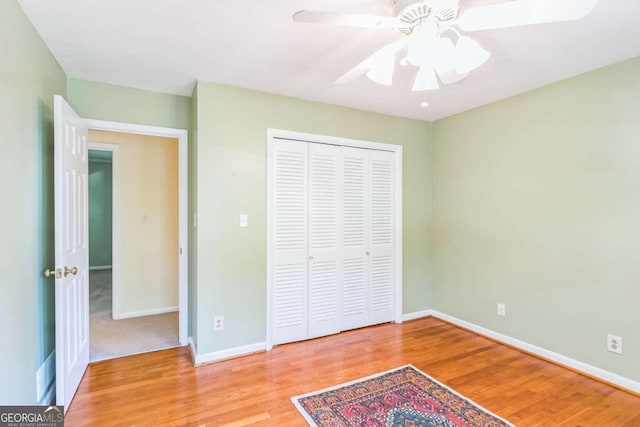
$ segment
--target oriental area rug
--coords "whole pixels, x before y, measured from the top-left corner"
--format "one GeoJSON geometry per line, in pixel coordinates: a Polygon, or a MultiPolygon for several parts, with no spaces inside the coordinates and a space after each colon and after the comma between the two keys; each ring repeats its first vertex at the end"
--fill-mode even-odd
{"type": "Polygon", "coordinates": [[[295,397],[290,399],[311,427],[344,427],[367,426],[394,427],[514,427],[510,423],[495,415],[410,365],[399,368],[319,391],[295,397]]]}

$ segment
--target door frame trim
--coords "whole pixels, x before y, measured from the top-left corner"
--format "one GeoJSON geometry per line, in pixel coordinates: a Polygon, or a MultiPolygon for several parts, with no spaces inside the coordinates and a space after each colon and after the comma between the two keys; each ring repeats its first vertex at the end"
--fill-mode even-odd
{"type": "Polygon", "coordinates": [[[395,246],[394,250],[395,266],[394,319],[395,323],[402,323],[403,319],[402,301],[403,295],[403,253],[402,249],[403,239],[403,210],[402,191],[403,185],[402,180],[403,172],[402,168],[403,152],[402,145],[391,144],[337,137],[268,128],[267,133],[267,203],[266,250],[267,254],[266,283],[266,347],[267,351],[273,349],[272,338],[272,299],[273,285],[271,281],[273,264],[271,249],[273,245],[273,229],[271,220],[273,216],[273,176],[274,142],[278,139],[360,148],[385,151],[394,153],[395,178],[394,189],[395,198],[394,203],[395,226],[394,231],[395,246]]]}
{"type": "Polygon", "coordinates": [[[111,167],[112,171],[112,231],[111,235],[112,245],[112,261],[111,265],[112,273],[112,319],[119,319],[120,310],[117,304],[120,286],[121,258],[121,198],[120,194],[121,188],[120,161],[120,146],[117,144],[94,142],[88,139],[88,150],[99,151],[107,151],[112,153],[111,167]]]}
{"type": "MultiPolygon", "coordinates": [[[[84,118],[85,123],[90,130],[97,130],[127,133],[174,138],[178,139],[179,147],[179,166],[179,246],[178,250],[179,268],[179,341],[181,346],[186,346],[188,342],[188,322],[189,316],[188,307],[188,198],[188,130],[110,121],[99,120],[84,118]]],[[[114,264],[116,258],[114,253],[114,264]]]]}

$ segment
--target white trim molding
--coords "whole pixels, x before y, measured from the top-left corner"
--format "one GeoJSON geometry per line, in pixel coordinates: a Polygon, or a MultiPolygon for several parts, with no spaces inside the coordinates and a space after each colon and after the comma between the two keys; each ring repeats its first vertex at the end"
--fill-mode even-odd
{"type": "Polygon", "coordinates": [[[432,316],[434,316],[434,311],[432,310],[423,310],[421,311],[403,314],[402,319],[403,317],[403,321],[409,321],[427,317],[432,316]]]}
{"type": "Polygon", "coordinates": [[[266,350],[272,350],[272,294],[273,290],[272,277],[272,247],[274,238],[271,219],[273,215],[273,193],[272,184],[274,179],[273,174],[274,143],[275,139],[325,144],[348,147],[385,151],[394,153],[395,185],[394,216],[395,220],[394,235],[395,240],[394,255],[395,264],[394,313],[394,323],[402,323],[404,318],[402,305],[403,301],[403,209],[402,191],[403,187],[403,146],[394,144],[367,141],[284,130],[267,128],[267,231],[266,236],[267,266],[266,289],[267,293],[266,322],[266,350]]]}
{"type": "MultiPolygon", "coordinates": [[[[188,195],[189,191],[188,184],[188,130],[182,129],[170,128],[118,122],[89,119],[84,120],[89,129],[174,138],[178,139],[179,187],[179,248],[177,248],[179,263],[179,271],[178,275],[179,285],[178,297],[179,315],[179,340],[181,347],[188,344],[188,261],[189,244],[188,239],[188,195]]],[[[114,266],[114,281],[118,274],[116,263],[119,255],[114,242],[113,262],[114,266]]],[[[114,189],[121,184],[115,182],[116,157],[114,152],[113,166],[114,174],[114,189]]],[[[115,234],[116,226],[116,213],[114,204],[113,228],[115,234]]],[[[122,313],[117,312],[121,319],[122,313]]]]}
{"type": "Polygon", "coordinates": [[[500,333],[434,310],[430,310],[432,316],[471,331],[479,335],[487,337],[546,360],[582,373],[588,376],[629,391],[636,394],[640,393],[640,382],[633,380],[611,372],[568,357],[543,348],[500,333]]]}
{"type": "Polygon", "coordinates": [[[394,212],[395,224],[394,228],[395,250],[394,256],[395,264],[394,270],[395,276],[395,288],[394,297],[395,323],[402,323],[403,317],[403,216],[403,146],[397,145],[383,144],[388,149],[394,151],[395,168],[395,182],[394,195],[395,199],[394,212]]]}
{"type": "Polygon", "coordinates": [[[104,143],[88,141],[88,149],[94,151],[104,151],[112,153],[111,165],[112,175],[112,264],[111,266],[105,266],[89,267],[90,271],[95,270],[112,269],[112,318],[117,320],[121,318],[118,303],[120,301],[119,294],[120,286],[121,258],[121,241],[122,237],[121,228],[121,183],[120,160],[120,146],[117,144],[104,143]]]}
{"type": "Polygon", "coordinates": [[[182,139],[180,138],[185,137],[188,135],[188,131],[184,129],[162,127],[120,122],[99,120],[85,118],[83,119],[89,129],[116,132],[129,133],[145,135],[149,135],[182,139]]]}
{"type": "Polygon", "coordinates": [[[264,351],[266,350],[266,343],[262,342],[236,347],[198,355],[191,339],[191,349],[193,361],[195,366],[219,361],[251,354],[264,351]]]}
{"type": "Polygon", "coordinates": [[[147,316],[154,315],[170,313],[179,311],[179,306],[171,306],[173,307],[168,307],[153,309],[144,310],[132,312],[119,312],[117,318],[114,313],[113,319],[118,320],[130,318],[147,316]]]}

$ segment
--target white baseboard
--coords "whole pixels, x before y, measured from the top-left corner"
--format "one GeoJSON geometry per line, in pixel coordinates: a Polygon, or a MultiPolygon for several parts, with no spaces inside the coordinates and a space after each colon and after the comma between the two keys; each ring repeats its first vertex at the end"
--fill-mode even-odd
{"type": "Polygon", "coordinates": [[[113,318],[114,320],[118,320],[130,318],[154,315],[180,311],[178,306],[172,306],[174,307],[169,307],[154,309],[138,311],[134,312],[114,313],[113,318]]]}
{"type": "Polygon", "coordinates": [[[194,361],[194,365],[199,365],[236,357],[250,354],[262,351],[266,351],[266,341],[253,344],[231,348],[204,354],[199,354],[195,353],[195,345],[192,349],[192,354],[195,354],[194,361]]]}
{"type": "Polygon", "coordinates": [[[421,311],[403,314],[403,318],[402,316],[403,321],[408,321],[431,316],[434,314],[433,310],[423,310],[421,311]]]}
{"type": "Polygon", "coordinates": [[[193,337],[190,336],[188,339],[188,343],[192,360],[192,363],[195,367],[196,363],[196,360],[197,354],[195,342],[193,341],[193,337]]]}
{"type": "Polygon", "coordinates": [[[89,267],[89,271],[100,270],[105,270],[112,269],[112,266],[110,265],[105,265],[103,266],[91,266],[89,267]]]}
{"type": "Polygon", "coordinates": [[[41,386],[37,386],[37,401],[39,405],[48,405],[52,402],[55,392],[55,372],[56,368],[55,361],[55,351],[54,349],[40,367],[37,374],[37,379],[40,375],[42,378],[42,382],[41,386]]]}
{"type": "Polygon", "coordinates": [[[640,383],[631,379],[568,357],[534,345],[463,320],[431,309],[432,316],[482,335],[540,357],[585,374],[589,376],[630,391],[634,393],[640,393],[640,383]]]}

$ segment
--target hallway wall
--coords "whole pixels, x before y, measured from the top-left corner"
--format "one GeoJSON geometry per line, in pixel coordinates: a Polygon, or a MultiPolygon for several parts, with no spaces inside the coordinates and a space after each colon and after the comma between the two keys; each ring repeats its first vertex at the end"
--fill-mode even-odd
{"type": "Polygon", "coordinates": [[[89,267],[104,267],[112,265],[112,165],[110,161],[98,160],[91,160],[91,155],[90,153],[88,186],[89,199],[89,267]]]}
{"type": "Polygon", "coordinates": [[[89,130],[89,141],[119,145],[120,195],[120,247],[115,247],[114,251],[120,254],[120,272],[116,266],[114,273],[120,282],[120,292],[116,294],[113,303],[118,317],[129,317],[178,310],[178,206],[178,140],[173,138],[89,130]]]}

